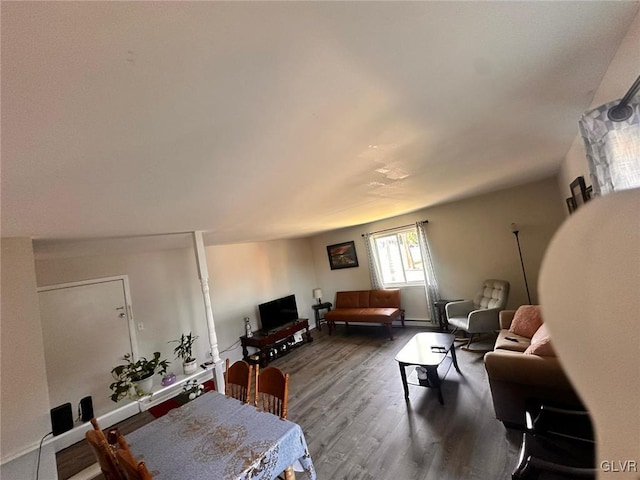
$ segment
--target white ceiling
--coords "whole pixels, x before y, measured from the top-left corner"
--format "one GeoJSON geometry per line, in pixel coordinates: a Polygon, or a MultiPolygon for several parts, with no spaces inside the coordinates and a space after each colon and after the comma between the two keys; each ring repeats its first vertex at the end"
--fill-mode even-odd
{"type": "Polygon", "coordinates": [[[198,3],[176,2],[2,2],[2,235],[57,240],[144,235],[204,230],[213,244],[302,236],[389,217],[440,203],[553,175],[577,133],[577,120],[588,105],[638,8],[638,2],[316,2],[198,3]]]}

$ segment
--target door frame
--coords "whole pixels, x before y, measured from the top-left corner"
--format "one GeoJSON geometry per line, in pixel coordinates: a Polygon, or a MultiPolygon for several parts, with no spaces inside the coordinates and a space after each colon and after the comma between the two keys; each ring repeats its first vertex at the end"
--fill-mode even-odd
{"type": "Polygon", "coordinates": [[[112,282],[113,281],[123,281],[123,290],[126,308],[125,314],[127,315],[129,334],[129,341],[134,362],[139,359],[138,345],[134,319],[133,315],[131,297],[129,285],[128,275],[122,275],[118,276],[108,277],[66,283],[40,287],[36,288],[38,293],[47,291],[64,289],[68,288],[112,282]]]}

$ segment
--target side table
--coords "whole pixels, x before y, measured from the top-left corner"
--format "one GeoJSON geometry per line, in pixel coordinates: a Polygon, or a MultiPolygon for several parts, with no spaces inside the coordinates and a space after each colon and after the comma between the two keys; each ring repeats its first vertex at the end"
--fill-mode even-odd
{"type": "Polygon", "coordinates": [[[445,308],[446,304],[455,301],[461,301],[459,300],[437,300],[433,302],[435,317],[438,322],[439,330],[443,332],[448,332],[449,328],[448,321],[447,321],[445,308]]]}
{"type": "Polygon", "coordinates": [[[324,316],[320,317],[320,311],[323,310],[331,311],[332,307],[332,302],[325,302],[317,304],[311,306],[314,311],[315,317],[315,323],[317,331],[321,331],[321,322],[324,321],[324,316]]]}

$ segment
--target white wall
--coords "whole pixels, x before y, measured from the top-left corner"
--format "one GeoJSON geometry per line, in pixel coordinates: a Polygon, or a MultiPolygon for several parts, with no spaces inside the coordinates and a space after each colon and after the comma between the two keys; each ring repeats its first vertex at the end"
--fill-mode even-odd
{"type": "MultiPolygon", "coordinates": [[[[313,260],[309,241],[305,239],[289,240],[206,247],[207,263],[211,278],[212,305],[218,333],[220,346],[227,346],[238,342],[240,336],[244,334],[244,317],[248,315],[254,330],[259,329],[257,304],[295,293],[299,316],[310,320],[310,326],[315,326],[311,306],[314,302],[311,291],[315,286],[315,274],[313,260]]],[[[233,361],[241,358],[241,349],[237,348],[228,354],[221,354],[222,359],[228,356],[233,361]]]]}
{"type": "MultiPolygon", "coordinates": [[[[640,11],[630,27],[608,69],[599,87],[595,92],[593,100],[588,110],[623,97],[636,79],[640,73],[640,11]]],[[[576,118],[576,136],[564,160],[559,177],[559,181],[563,204],[565,198],[570,196],[569,184],[578,176],[584,176],[587,185],[591,184],[583,141],[579,133],[576,118]]]]}
{"type": "MultiPolygon", "coordinates": [[[[544,252],[552,236],[564,219],[564,211],[557,201],[559,193],[555,177],[521,186],[420,210],[416,212],[383,221],[335,231],[313,237],[312,242],[318,284],[323,290],[325,300],[334,301],[336,291],[342,290],[371,288],[363,233],[409,224],[419,220],[429,220],[427,229],[436,271],[443,298],[471,298],[485,278],[507,279],[511,284],[509,308],[528,303],[515,239],[509,224],[516,222],[520,228],[520,239],[532,303],[537,303],[537,286],[538,273],[544,252]],[[326,245],[355,240],[359,267],[331,271],[328,263],[326,245]]],[[[428,314],[423,292],[418,289],[412,289],[401,298],[407,311],[407,318],[427,318],[428,314]]]]}
{"type": "MultiPolygon", "coordinates": [[[[135,322],[144,324],[144,330],[137,332],[140,355],[148,355],[157,350],[173,362],[170,369],[181,370],[172,352],[175,345],[166,342],[179,337],[181,333],[191,331],[200,337],[193,348],[199,362],[209,360],[208,335],[201,291],[193,248],[186,248],[143,253],[36,259],[37,285],[42,286],[119,275],[128,274],[135,322]]],[[[220,352],[235,345],[244,333],[243,317],[250,317],[254,329],[258,329],[257,304],[295,292],[300,316],[312,317],[312,290],[315,285],[315,274],[308,240],[283,240],[278,241],[206,247],[211,299],[220,352]]],[[[221,355],[234,361],[241,358],[241,350],[237,344],[234,349],[221,355]]]]}
{"type": "Polygon", "coordinates": [[[44,286],[121,275],[128,275],[129,279],[134,320],[136,324],[144,323],[144,330],[137,332],[137,336],[140,356],[149,356],[155,351],[159,351],[172,362],[171,368],[178,372],[182,369],[178,361],[174,360],[173,349],[175,345],[167,342],[179,338],[181,333],[192,331],[201,337],[194,346],[194,352],[199,360],[206,361],[207,343],[207,332],[204,317],[204,310],[193,250],[189,249],[177,249],[144,253],[63,258],[36,259],[36,271],[38,286],[44,286]]]}
{"type": "MultiPolygon", "coordinates": [[[[37,447],[41,438],[51,430],[43,342],[39,313],[33,252],[31,240],[26,238],[1,238],[1,280],[0,369],[0,396],[2,408],[0,412],[0,445],[2,462],[0,477],[8,479],[36,478],[37,447]],[[12,461],[16,456],[28,453],[12,461]]],[[[41,459],[40,478],[55,479],[57,475],[54,453],[52,447],[44,447],[41,459]]]]}

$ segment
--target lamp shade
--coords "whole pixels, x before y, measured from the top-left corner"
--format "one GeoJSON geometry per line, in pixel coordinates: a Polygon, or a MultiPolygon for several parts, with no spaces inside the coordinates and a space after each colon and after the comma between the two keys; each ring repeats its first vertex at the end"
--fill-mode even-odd
{"type": "MultiPolygon", "coordinates": [[[[640,187],[640,131],[640,101],[631,99],[630,103],[622,110],[630,112],[629,118],[615,120],[617,114],[613,114],[613,121],[609,113],[617,108],[617,101],[607,103],[583,115],[579,122],[580,130],[584,141],[594,194],[601,196],[617,191],[640,187]]],[[[640,76],[636,82],[640,88],[640,76]]]]}
{"type": "Polygon", "coordinates": [[[313,298],[317,299],[318,300],[322,298],[322,291],[320,288],[317,288],[313,289],[313,298]]]}

